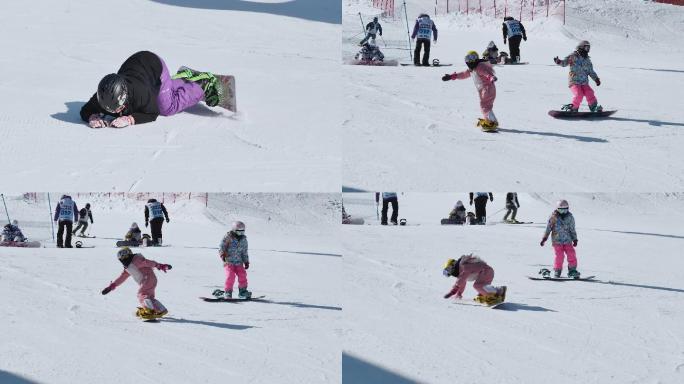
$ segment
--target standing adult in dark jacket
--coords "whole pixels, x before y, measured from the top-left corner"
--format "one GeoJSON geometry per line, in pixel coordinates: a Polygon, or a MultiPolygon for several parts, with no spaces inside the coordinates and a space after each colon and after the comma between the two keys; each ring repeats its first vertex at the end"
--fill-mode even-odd
{"type": "Polygon", "coordinates": [[[145,217],[145,226],[151,225],[151,235],[153,244],[161,246],[162,244],[162,228],[165,217],[167,224],[170,220],[169,219],[168,213],[164,205],[155,199],[149,199],[145,207],[144,213],[145,217]]]}
{"type": "MultiPolygon", "coordinates": [[[[382,192],[382,202],[381,221],[381,225],[388,225],[387,216],[388,212],[388,208],[391,203],[392,206],[392,213],[390,221],[392,225],[398,225],[398,200],[396,192],[382,192]]],[[[376,203],[380,202],[379,201],[380,193],[376,191],[376,203]]]]}
{"type": "Polygon", "coordinates": [[[415,40],[417,36],[415,51],[414,52],[414,63],[416,66],[421,65],[420,55],[421,47],[424,47],[424,54],[422,60],[422,66],[429,66],[430,47],[431,43],[431,36],[436,44],[438,33],[436,26],[427,14],[421,14],[417,19],[414,26],[411,38],[415,40]]]}
{"type": "Polygon", "coordinates": [[[81,118],[93,128],[99,128],[110,126],[118,128],[155,121],[159,115],[168,116],[178,113],[204,100],[210,106],[218,105],[218,81],[212,74],[205,72],[207,79],[199,82],[192,82],[171,78],[167,66],[161,58],[149,51],[142,51],[134,54],[123,63],[117,73],[107,75],[100,81],[97,91],[80,111],[81,118]],[[105,116],[111,116],[115,118],[110,122],[105,122],[105,116]]]}
{"type": "Polygon", "coordinates": [[[57,243],[57,248],[72,248],[71,242],[73,222],[78,220],[78,209],[75,203],[69,195],[62,195],[60,200],[55,209],[54,217],[54,221],[58,222],[57,243]],[[63,238],[64,234],[66,238],[63,238]]]}
{"type": "Polygon", "coordinates": [[[486,224],[486,208],[487,200],[493,201],[493,196],[491,192],[478,192],[476,193],[470,192],[469,196],[470,198],[470,205],[473,205],[473,201],[475,204],[475,208],[476,220],[478,224],[486,224]]]}
{"type": "Polygon", "coordinates": [[[510,62],[519,62],[520,52],[519,48],[521,40],[527,40],[525,29],[521,22],[510,16],[504,17],[503,28],[503,38],[505,45],[508,38],[509,44],[509,48],[511,53],[510,62]]]}

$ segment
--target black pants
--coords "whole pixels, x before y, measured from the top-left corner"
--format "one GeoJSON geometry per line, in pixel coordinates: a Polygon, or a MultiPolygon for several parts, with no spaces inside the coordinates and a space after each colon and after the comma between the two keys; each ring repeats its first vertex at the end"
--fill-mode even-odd
{"type": "Polygon", "coordinates": [[[517,207],[514,205],[507,205],[506,207],[507,211],[503,219],[504,221],[507,220],[508,216],[512,213],[511,219],[514,221],[517,213],[517,207]]]}
{"type": "Polygon", "coordinates": [[[425,46],[424,47],[424,54],[422,60],[422,66],[429,66],[430,47],[431,43],[430,39],[418,38],[416,42],[416,45],[414,53],[414,65],[420,65],[420,57],[421,47],[425,46]]]}
{"type": "Polygon", "coordinates": [[[64,220],[58,222],[57,243],[57,247],[61,248],[63,247],[70,248],[72,247],[71,243],[73,222],[64,220]],[[65,240],[62,239],[65,234],[65,240]],[[66,229],[66,234],[64,233],[66,229]]]}
{"type": "Polygon", "coordinates": [[[522,36],[518,35],[519,36],[513,36],[508,39],[509,43],[509,47],[511,52],[511,58],[510,56],[511,61],[516,62],[518,57],[520,56],[520,48],[519,50],[521,39],[522,41],[522,36]]]}
{"type": "Polygon", "coordinates": [[[89,224],[87,221],[80,221],[79,219],[78,224],[74,230],[73,231],[74,234],[79,231],[80,228],[81,230],[81,234],[84,234],[89,224]]]}
{"type": "Polygon", "coordinates": [[[151,234],[152,240],[154,244],[159,244],[159,240],[163,239],[162,238],[162,228],[164,220],[163,218],[157,218],[150,220],[151,234]]]}
{"type": "Polygon", "coordinates": [[[398,202],[397,197],[391,197],[386,199],[383,198],[383,204],[381,216],[381,224],[386,225],[387,223],[387,219],[388,207],[391,202],[392,208],[392,212],[391,221],[393,224],[397,224],[398,212],[398,202]]]}
{"type": "Polygon", "coordinates": [[[363,45],[365,43],[370,39],[376,40],[376,34],[374,34],[368,33],[365,37],[359,44],[359,45],[363,45]]]}
{"type": "Polygon", "coordinates": [[[488,200],[488,196],[479,196],[474,199],[476,219],[477,222],[483,224],[486,222],[486,205],[488,200]]]}

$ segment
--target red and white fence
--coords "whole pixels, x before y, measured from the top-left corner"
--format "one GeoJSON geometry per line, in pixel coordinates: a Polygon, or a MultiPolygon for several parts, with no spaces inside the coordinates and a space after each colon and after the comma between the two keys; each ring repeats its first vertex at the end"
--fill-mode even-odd
{"type": "Polygon", "coordinates": [[[389,17],[393,18],[395,14],[395,3],[394,5],[395,0],[372,0],[373,6],[374,7],[382,10],[383,12],[383,16],[385,17],[389,17]]]}
{"type": "MultiPolygon", "coordinates": [[[[81,199],[91,197],[105,198],[111,200],[118,200],[123,201],[127,200],[146,201],[151,198],[158,199],[161,203],[172,204],[177,202],[195,200],[200,202],[206,206],[208,205],[209,193],[185,192],[161,192],[157,193],[145,192],[135,193],[113,192],[100,192],[98,193],[76,193],[71,196],[77,199],[81,199]]],[[[29,192],[23,194],[24,200],[32,202],[41,202],[45,200],[47,195],[44,193],[29,192]]],[[[58,199],[60,195],[56,194],[51,198],[58,199]]]]}
{"type": "Polygon", "coordinates": [[[565,0],[435,0],[435,14],[460,13],[469,14],[473,13],[486,15],[495,18],[502,18],[508,16],[512,16],[519,20],[533,20],[542,17],[559,17],[563,19],[563,23],[565,23],[565,0]]]}
{"type": "Polygon", "coordinates": [[[675,5],[684,6],[684,0],[652,0],[659,3],[665,3],[675,5]]]}

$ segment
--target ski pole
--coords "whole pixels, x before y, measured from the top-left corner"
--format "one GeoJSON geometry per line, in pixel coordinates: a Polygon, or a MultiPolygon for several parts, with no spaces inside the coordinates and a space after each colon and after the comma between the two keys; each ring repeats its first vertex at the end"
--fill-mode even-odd
{"type": "Polygon", "coordinates": [[[386,42],[385,42],[383,37],[381,36],[383,35],[380,35],[381,39],[382,40],[385,47],[387,47],[387,46],[386,42]]]}
{"type": "Polygon", "coordinates": [[[50,195],[48,191],[47,196],[48,203],[49,209],[49,216],[51,225],[51,229],[52,239],[54,243],[55,241],[54,224],[52,218],[52,210],[51,208],[50,195]]]}
{"type": "Polygon", "coordinates": [[[9,215],[6,204],[4,196],[4,194],[0,194],[1,198],[2,196],[3,203],[7,217],[8,221],[8,224],[11,224],[10,216],[9,215]]]}
{"type": "Polygon", "coordinates": [[[412,56],[411,47],[411,39],[409,29],[409,25],[408,21],[406,4],[405,0],[403,1],[403,5],[405,16],[405,17],[407,28],[408,45],[409,49],[410,59],[413,60],[412,56]]]}
{"type": "Polygon", "coordinates": [[[365,25],[360,12],[358,12],[358,14],[360,18],[362,30],[362,32],[365,32],[365,25]]]}

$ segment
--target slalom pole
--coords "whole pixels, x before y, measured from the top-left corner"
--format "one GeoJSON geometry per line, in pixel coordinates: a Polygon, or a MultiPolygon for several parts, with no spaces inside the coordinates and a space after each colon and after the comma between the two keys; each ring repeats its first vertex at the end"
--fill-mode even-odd
{"type": "Polygon", "coordinates": [[[51,208],[50,195],[48,191],[47,196],[48,203],[49,209],[49,215],[51,226],[51,231],[53,242],[55,242],[54,224],[52,218],[52,210],[51,208]]]}
{"type": "Polygon", "coordinates": [[[407,9],[405,0],[403,2],[403,6],[404,10],[406,23],[407,27],[408,48],[409,52],[411,61],[413,60],[412,56],[411,45],[411,40],[410,36],[408,19],[407,14],[407,9]]]}
{"type": "Polygon", "coordinates": [[[358,12],[359,17],[361,22],[362,32],[365,32],[365,25],[360,12],[358,12]]]}
{"type": "Polygon", "coordinates": [[[11,224],[11,220],[7,208],[5,201],[4,194],[0,194],[1,198],[2,196],[3,203],[6,213],[8,221],[8,224],[11,224]]]}

